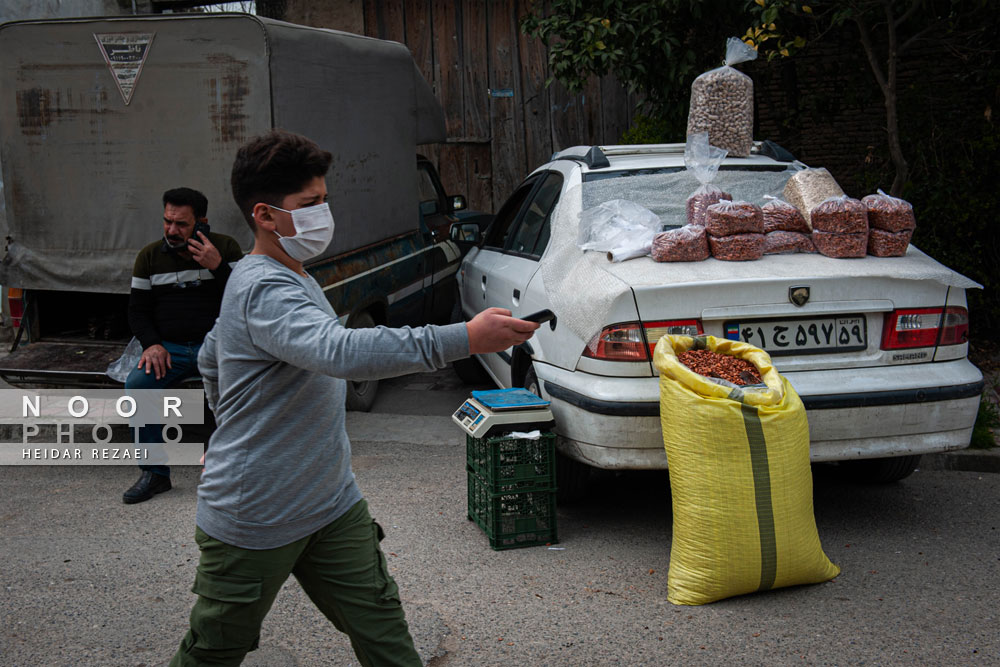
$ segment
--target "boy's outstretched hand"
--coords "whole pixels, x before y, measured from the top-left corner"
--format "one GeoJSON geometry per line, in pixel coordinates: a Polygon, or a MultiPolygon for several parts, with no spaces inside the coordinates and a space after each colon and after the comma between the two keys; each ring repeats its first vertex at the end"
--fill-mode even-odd
{"type": "Polygon", "coordinates": [[[471,321],[466,323],[468,331],[470,354],[477,354],[499,352],[524,342],[531,337],[540,324],[511,317],[511,311],[503,308],[492,307],[478,313],[471,321]]]}

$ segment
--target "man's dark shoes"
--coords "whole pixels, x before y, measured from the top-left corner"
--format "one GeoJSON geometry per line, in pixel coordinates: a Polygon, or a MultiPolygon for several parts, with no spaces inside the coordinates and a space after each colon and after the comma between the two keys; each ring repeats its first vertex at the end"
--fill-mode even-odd
{"type": "Polygon", "coordinates": [[[145,469],[138,480],[123,495],[123,502],[127,504],[132,504],[142,502],[150,499],[155,495],[170,490],[172,487],[169,477],[157,474],[145,469]]]}

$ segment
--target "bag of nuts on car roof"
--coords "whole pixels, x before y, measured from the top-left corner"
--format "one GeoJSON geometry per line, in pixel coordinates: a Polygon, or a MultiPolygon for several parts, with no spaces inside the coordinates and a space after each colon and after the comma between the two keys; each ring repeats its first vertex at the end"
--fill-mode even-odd
{"type": "Polygon", "coordinates": [[[655,261],[664,262],[701,261],[708,258],[710,254],[705,227],[697,225],[686,225],[679,228],[659,233],[653,238],[651,254],[655,261]]]}
{"type": "Polygon", "coordinates": [[[763,249],[763,254],[787,254],[800,252],[809,253],[817,253],[816,248],[809,234],[779,230],[765,234],[763,249]]]}
{"type": "Polygon", "coordinates": [[[797,172],[790,177],[783,190],[783,198],[801,212],[811,230],[813,226],[810,218],[810,212],[816,206],[831,197],[838,197],[845,194],[831,174],[824,168],[811,169],[807,168],[797,172]]]}
{"type": "Polygon", "coordinates": [[[731,200],[733,196],[710,184],[717,174],[720,165],[727,155],[726,151],[710,145],[707,132],[688,135],[685,147],[684,160],[686,169],[692,172],[701,185],[686,200],[687,220],[688,224],[705,225],[706,208],[722,200],[731,200]]]}
{"type": "Polygon", "coordinates": [[[708,207],[706,214],[706,230],[710,236],[719,237],[750,233],[763,233],[763,216],[761,210],[757,205],[744,201],[721,201],[708,207]]]}
{"type": "Polygon", "coordinates": [[[861,200],[867,207],[869,225],[872,228],[884,230],[890,232],[899,232],[915,229],[915,220],[912,205],[907,201],[887,195],[880,188],[876,194],[865,196],[861,200]]]}
{"type": "Polygon", "coordinates": [[[810,214],[813,230],[818,231],[841,234],[868,234],[868,222],[867,207],[860,201],[849,197],[845,195],[829,198],[811,210],[810,214]]]}
{"type": "Polygon", "coordinates": [[[701,74],[692,82],[687,133],[708,132],[710,143],[728,151],[731,156],[745,157],[750,155],[753,142],[753,82],[750,77],[734,69],[731,65],[756,59],[757,51],[734,36],[727,40],[725,66],[701,74]]]}
{"type": "Polygon", "coordinates": [[[764,199],[769,200],[761,207],[765,233],[780,231],[796,232],[808,234],[811,230],[802,213],[794,206],[776,197],[765,194],[764,199]]]}
{"type": "Polygon", "coordinates": [[[717,259],[728,261],[746,261],[760,259],[763,253],[764,235],[759,233],[748,233],[720,237],[708,236],[712,256],[717,259]]]}
{"type": "Polygon", "coordinates": [[[867,251],[869,255],[880,257],[897,257],[905,255],[912,235],[912,230],[906,230],[898,232],[894,232],[873,228],[869,231],[867,251]]]}

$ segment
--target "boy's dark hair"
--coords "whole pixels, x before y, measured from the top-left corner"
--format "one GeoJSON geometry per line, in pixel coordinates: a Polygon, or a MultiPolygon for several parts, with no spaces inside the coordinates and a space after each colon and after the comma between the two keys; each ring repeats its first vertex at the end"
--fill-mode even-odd
{"type": "Polygon", "coordinates": [[[165,191],[162,198],[164,207],[168,204],[176,206],[190,206],[193,210],[194,215],[196,220],[207,217],[208,201],[204,194],[196,190],[184,187],[180,187],[165,191]]]}
{"type": "Polygon", "coordinates": [[[231,173],[231,187],[235,201],[251,229],[257,230],[252,213],[254,205],[261,202],[277,206],[285,196],[298,192],[312,179],[325,176],[332,161],[332,155],[304,136],[279,129],[275,129],[253,139],[238,150],[231,173]]]}

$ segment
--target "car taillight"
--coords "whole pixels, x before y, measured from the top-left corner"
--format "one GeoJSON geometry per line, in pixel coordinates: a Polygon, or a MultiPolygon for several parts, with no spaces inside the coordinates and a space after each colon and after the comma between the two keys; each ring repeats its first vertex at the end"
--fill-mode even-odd
{"type": "Polygon", "coordinates": [[[7,296],[9,313],[11,317],[12,328],[16,329],[20,327],[24,312],[23,293],[21,288],[9,288],[7,296]]]}
{"type": "Polygon", "coordinates": [[[648,347],[638,322],[616,324],[605,327],[598,335],[584,350],[583,355],[591,358],[612,361],[648,361],[648,347]]]}
{"type": "Polygon", "coordinates": [[[662,336],[667,335],[679,335],[696,336],[703,333],[701,322],[695,319],[689,319],[685,320],[647,322],[644,326],[650,358],[651,358],[656,345],[662,336]]]}
{"type": "Polygon", "coordinates": [[[583,352],[584,357],[612,361],[649,361],[656,344],[663,335],[671,334],[678,335],[698,335],[704,332],[699,320],[682,320],[649,322],[644,324],[635,322],[619,323],[605,327],[583,352]]]}
{"type": "Polygon", "coordinates": [[[968,335],[969,323],[968,312],[965,308],[959,307],[946,307],[942,316],[941,333],[938,345],[947,345],[962,344],[968,342],[968,335]]]}
{"type": "Polygon", "coordinates": [[[881,346],[883,350],[925,347],[932,347],[936,345],[949,345],[966,343],[968,339],[968,314],[965,308],[957,307],[933,308],[899,309],[885,315],[881,346]]]}

